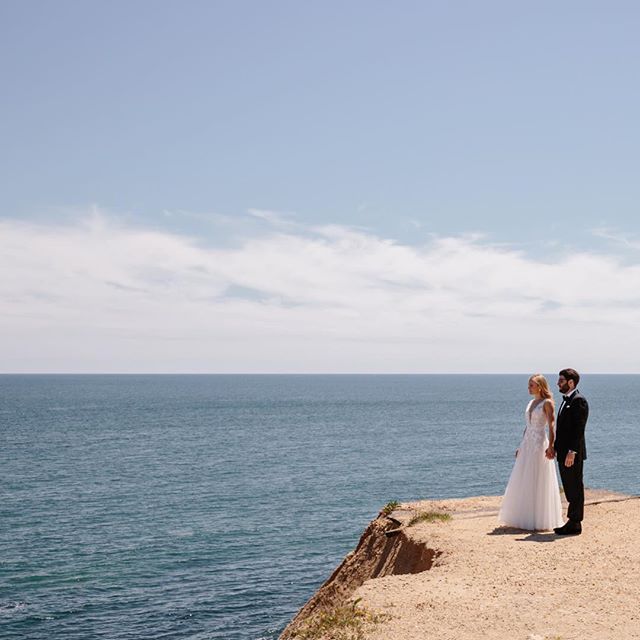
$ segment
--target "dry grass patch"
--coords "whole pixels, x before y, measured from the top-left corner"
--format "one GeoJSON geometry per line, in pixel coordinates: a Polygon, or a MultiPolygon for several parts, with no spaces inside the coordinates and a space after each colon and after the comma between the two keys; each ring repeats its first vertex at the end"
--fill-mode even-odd
{"type": "Polygon", "coordinates": [[[400,502],[399,502],[395,500],[389,502],[382,508],[381,513],[386,516],[390,514],[400,506],[400,502]]]}
{"type": "Polygon", "coordinates": [[[321,612],[312,616],[293,637],[297,640],[365,640],[365,632],[367,628],[391,618],[388,614],[376,614],[358,605],[360,598],[345,605],[337,607],[329,611],[321,612]]]}
{"type": "Polygon", "coordinates": [[[407,526],[411,526],[421,522],[445,522],[451,520],[451,514],[445,512],[429,511],[424,511],[422,512],[418,512],[409,522],[407,526]]]}

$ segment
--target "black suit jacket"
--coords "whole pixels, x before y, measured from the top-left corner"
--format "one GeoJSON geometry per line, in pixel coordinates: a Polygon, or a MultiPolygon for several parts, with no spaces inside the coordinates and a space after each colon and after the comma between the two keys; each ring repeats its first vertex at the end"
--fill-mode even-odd
{"type": "Polygon", "coordinates": [[[556,424],[556,435],[554,447],[558,455],[558,460],[563,460],[569,450],[575,451],[584,461],[587,457],[585,438],[585,429],[589,413],[589,407],[586,398],[577,390],[569,401],[565,402],[558,414],[556,424]]]}

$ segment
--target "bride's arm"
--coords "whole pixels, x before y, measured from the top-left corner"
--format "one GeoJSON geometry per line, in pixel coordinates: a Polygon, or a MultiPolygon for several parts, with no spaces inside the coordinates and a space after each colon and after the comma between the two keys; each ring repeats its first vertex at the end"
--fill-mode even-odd
{"type": "Polygon", "coordinates": [[[545,401],[543,409],[547,418],[548,427],[549,431],[549,446],[545,453],[548,459],[553,459],[555,456],[554,444],[555,438],[555,417],[553,403],[550,401],[545,401]]]}

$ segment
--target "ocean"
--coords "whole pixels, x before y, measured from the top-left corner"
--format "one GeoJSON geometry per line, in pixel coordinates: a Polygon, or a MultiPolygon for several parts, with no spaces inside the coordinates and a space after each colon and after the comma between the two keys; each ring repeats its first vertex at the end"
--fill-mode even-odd
{"type": "MultiPolygon", "coordinates": [[[[502,494],[524,426],[528,375],[0,375],[1,500],[0,505],[0,637],[4,640],[143,640],[273,640],[355,543],[366,525],[387,501],[502,494]]],[[[639,494],[637,463],[640,453],[636,400],[640,395],[640,375],[585,375],[579,387],[590,403],[584,483],[589,487],[639,494]]]]}

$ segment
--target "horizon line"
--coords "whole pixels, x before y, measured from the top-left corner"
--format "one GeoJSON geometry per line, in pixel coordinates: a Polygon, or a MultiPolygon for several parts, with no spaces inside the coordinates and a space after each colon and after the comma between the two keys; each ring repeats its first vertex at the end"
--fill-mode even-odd
{"type": "MultiPolygon", "coordinates": [[[[346,376],[350,375],[373,376],[385,376],[389,375],[404,376],[453,375],[451,376],[474,375],[535,375],[530,372],[447,372],[147,372],[143,371],[137,372],[64,372],[31,371],[29,372],[0,372],[0,376],[35,376],[40,375],[63,376],[79,375],[94,376],[138,376],[142,375],[151,376],[238,376],[248,375],[275,376],[281,375],[286,376],[296,375],[305,376],[318,376],[322,375],[331,376],[346,376]]],[[[640,372],[596,372],[581,373],[581,376],[590,375],[640,375],[640,372]]]]}

